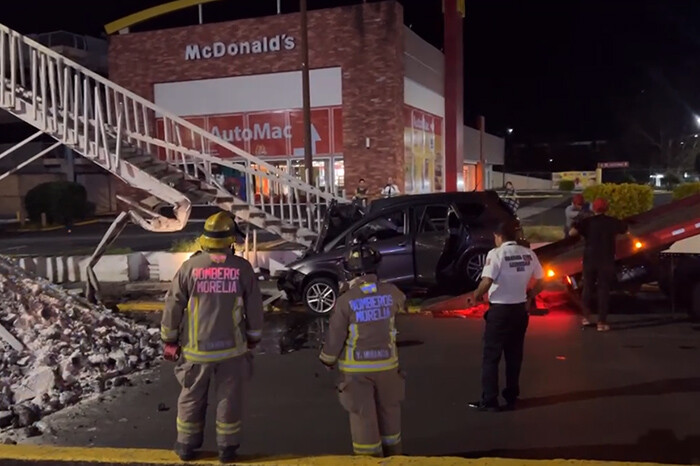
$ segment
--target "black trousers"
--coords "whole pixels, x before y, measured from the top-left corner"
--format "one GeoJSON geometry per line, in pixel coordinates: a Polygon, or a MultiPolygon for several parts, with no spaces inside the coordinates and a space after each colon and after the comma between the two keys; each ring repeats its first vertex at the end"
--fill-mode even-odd
{"type": "Polygon", "coordinates": [[[501,355],[505,356],[506,370],[506,386],[503,392],[503,396],[508,403],[515,402],[520,395],[519,380],[523,357],[525,335],[529,321],[526,303],[520,304],[491,304],[485,316],[486,324],[484,336],[484,343],[482,369],[482,403],[494,406],[498,404],[499,385],[498,380],[501,355]]]}
{"type": "Polygon", "coordinates": [[[594,261],[588,261],[584,260],[583,269],[583,276],[584,286],[583,291],[584,315],[588,318],[594,303],[594,294],[597,298],[597,303],[598,319],[600,323],[606,323],[610,304],[610,292],[612,284],[615,279],[615,267],[614,263],[601,263],[594,261]]]}

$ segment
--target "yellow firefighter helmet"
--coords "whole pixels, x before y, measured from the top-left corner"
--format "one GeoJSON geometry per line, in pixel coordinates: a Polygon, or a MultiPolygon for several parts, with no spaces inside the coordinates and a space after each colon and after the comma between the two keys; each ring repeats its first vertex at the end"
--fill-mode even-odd
{"type": "Polygon", "coordinates": [[[207,250],[224,250],[229,248],[234,243],[235,223],[231,216],[224,212],[218,212],[207,219],[204,226],[204,231],[199,240],[202,249],[207,250]]]}

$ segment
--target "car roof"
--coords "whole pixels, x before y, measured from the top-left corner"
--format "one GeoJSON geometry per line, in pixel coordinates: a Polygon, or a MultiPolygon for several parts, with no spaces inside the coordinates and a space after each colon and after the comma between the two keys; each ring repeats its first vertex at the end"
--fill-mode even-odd
{"type": "Polygon", "coordinates": [[[384,198],[375,200],[370,203],[369,209],[369,213],[373,213],[378,211],[405,205],[425,204],[434,203],[481,203],[498,201],[498,194],[494,191],[473,191],[469,192],[447,192],[423,194],[411,195],[403,195],[390,198],[384,198]]]}

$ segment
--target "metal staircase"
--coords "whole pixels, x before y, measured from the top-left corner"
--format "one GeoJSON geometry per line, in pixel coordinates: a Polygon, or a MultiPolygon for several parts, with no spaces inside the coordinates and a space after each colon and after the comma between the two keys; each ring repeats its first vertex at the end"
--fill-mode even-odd
{"type": "MultiPolygon", "coordinates": [[[[58,142],[52,147],[63,144],[116,176],[134,189],[134,194],[117,196],[126,209],[114,222],[93,255],[88,272],[91,278],[88,290],[92,295],[98,284],[91,269],[129,220],[152,232],[171,232],[180,230],[186,225],[193,204],[215,205],[234,214],[236,218],[279,235],[285,239],[307,245],[313,241],[321,227],[326,207],[332,200],[343,201],[296,178],[222,139],[162,109],[145,99],[26,37],[0,24],[0,107],[37,129],[38,133],[15,146],[20,146],[44,132],[58,142]],[[213,170],[216,166],[234,168],[247,177],[245,198],[233,195],[217,182],[213,170]],[[236,159],[224,159],[209,155],[207,147],[218,146],[235,154],[236,159]],[[162,132],[156,130],[156,124],[164,126],[162,132]]],[[[3,175],[0,179],[43,156],[47,150],[35,155],[3,175]]]]}

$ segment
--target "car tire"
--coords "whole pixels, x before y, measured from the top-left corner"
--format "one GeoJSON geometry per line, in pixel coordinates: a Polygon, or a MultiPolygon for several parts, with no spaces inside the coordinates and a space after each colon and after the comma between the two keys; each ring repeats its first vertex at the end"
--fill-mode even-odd
{"type": "Polygon", "coordinates": [[[477,287],[481,279],[481,274],[485,265],[488,252],[487,250],[478,250],[468,253],[462,260],[459,267],[461,282],[463,286],[462,292],[471,291],[477,287]]]}
{"type": "Polygon", "coordinates": [[[328,315],[334,308],[339,294],[337,281],[327,277],[315,277],[310,279],[304,288],[303,295],[303,301],[305,306],[308,311],[317,315],[328,315]]]}

